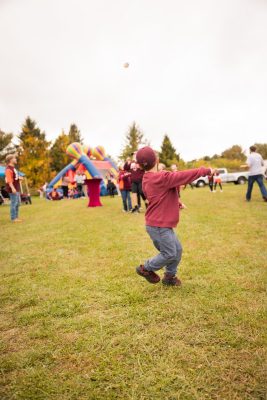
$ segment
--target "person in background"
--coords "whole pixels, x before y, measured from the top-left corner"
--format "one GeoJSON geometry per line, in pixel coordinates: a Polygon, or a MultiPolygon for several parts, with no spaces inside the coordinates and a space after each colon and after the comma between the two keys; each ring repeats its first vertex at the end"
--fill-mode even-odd
{"type": "Polygon", "coordinates": [[[45,196],[46,191],[48,183],[46,181],[45,184],[39,188],[41,189],[38,190],[40,197],[40,198],[44,198],[45,196]]]}
{"type": "MultiPolygon", "coordinates": [[[[147,201],[142,189],[142,182],[144,174],[144,170],[141,169],[139,165],[136,161],[131,162],[131,170],[130,168],[131,175],[132,189],[131,187],[132,193],[132,202],[133,204],[132,213],[139,213],[139,211],[141,207],[141,197],[145,203],[146,209],[147,207],[147,201]]],[[[135,156],[136,152],[134,155],[134,160],[135,156]]]]}
{"type": "Polygon", "coordinates": [[[69,178],[66,176],[65,175],[62,179],[62,183],[61,187],[62,185],[63,196],[64,198],[68,198],[68,192],[69,178]]]}
{"type": "Polygon", "coordinates": [[[222,185],[222,180],[219,174],[219,172],[215,172],[214,177],[214,188],[213,192],[216,192],[217,184],[220,186],[220,191],[223,192],[222,185]]]}
{"type": "Polygon", "coordinates": [[[79,197],[84,197],[83,188],[84,183],[85,179],[84,175],[78,170],[75,175],[74,180],[76,183],[77,187],[77,191],[79,195],[79,197]]]}
{"type": "MultiPolygon", "coordinates": [[[[178,170],[178,168],[176,164],[172,164],[170,168],[171,170],[171,172],[177,172],[178,170]]],[[[179,200],[181,196],[180,190],[180,186],[177,187],[178,194],[179,200]]],[[[185,208],[187,207],[183,204],[183,209],[184,208],[185,208]]],[[[179,203],[179,206],[181,209],[180,205],[181,203],[179,203]]]]}
{"type": "Polygon", "coordinates": [[[121,194],[123,205],[123,211],[125,212],[130,211],[132,210],[131,193],[131,173],[128,171],[124,171],[123,167],[119,167],[119,174],[118,179],[119,187],[121,194]]]}
{"type": "Polygon", "coordinates": [[[59,193],[56,188],[53,188],[51,192],[49,193],[48,198],[50,200],[54,201],[61,200],[62,198],[62,197],[59,193]]]}
{"type": "Polygon", "coordinates": [[[19,217],[20,194],[20,179],[19,174],[15,167],[17,164],[17,158],[16,154],[11,154],[6,156],[6,164],[7,164],[5,172],[6,191],[8,192],[10,199],[10,213],[11,221],[15,223],[22,222],[22,221],[19,217]]]}
{"type": "Polygon", "coordinates": [[[110,175],[107,179],[107,191],[110,197],[114,198],[116,187],[116,186],[112,180],[112,178],[110,175]]]}
{"type": "Polygon", "coordinates": [[[211,192],[213,192],[214,180],[214,175],[210,175],[209,177],[208,175],[208,184],[211,192]]]}
{"type": "Polygon", "coordinates": [[[256,145],[255,147],[254,145],[250,147],[250,155],[248,156],[246,165],[242,165],[242,167],[249,167],[248,180],[248,186],[246,196],[246,201],[250,202],[252,193],[254,182],[257,182],[261,192],[263,200],[267,203],[267,191],[263,181],[263,172],[264,162],[262,157],[259,153],[255,152],[257,151],[256,145]]]}
{"type": "Polygon", "coordinates": [[[159,163],[158,166],[158,171],[161,171],[166,170],[166,165],[163,163],[159,163]]]}
{"type": "Polygon", "coordinates": [[[83,178],[84,182],[83,186],[82,191],[84,197],[88,197],[88,190],[86,182],[87,178],[85,173],[82,173],[83,178]]]}
{"type": "Polygon", "coordinates": [[[130,171],[131,167],[132,161],[130,157],[129,156],[126,160],[125,164],[124,162],[123,170],[126,171],[130,171]]]}
{"type": "Polygon", "coordinates": [[[178,170],[177,165],[176,164],[172,164],[170,168],[171,170],[171,172],[177,172],[178,170]]]}
{"type": "Polygon", "coordinates": [[[46,183],[42,186],[43,196],[46,194],[47,186],[48,186],[48,182],[44,182],[46,183]]]}
{"type": "Polygon", "coordinates": [[[70,188],[68,191],[68,197],[69,199],[73,199],[74,197],[74,188],[70,188]]]}
{"type": "Polygon", "coordinates": [[[1,192],[1,189],[0,191],[0,205],[4,204],[5,200],[4,202],[4,198],[1,192]]]}

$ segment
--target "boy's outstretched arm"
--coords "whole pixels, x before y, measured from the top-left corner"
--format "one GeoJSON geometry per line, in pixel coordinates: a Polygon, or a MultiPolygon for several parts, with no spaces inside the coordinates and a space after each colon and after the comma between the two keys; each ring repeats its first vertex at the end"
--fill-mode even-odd
{"type": "Polygon", "coordinates": [[[171,173],[167,173],[165,179],[166,179],[165,184],[170,188],[176,187],[181,185],[185,185],[190,183],[202,176],[212,175],[214,171],[210,168],[200,167],[200,168],[182,171],[173,172],[171,173]]]}

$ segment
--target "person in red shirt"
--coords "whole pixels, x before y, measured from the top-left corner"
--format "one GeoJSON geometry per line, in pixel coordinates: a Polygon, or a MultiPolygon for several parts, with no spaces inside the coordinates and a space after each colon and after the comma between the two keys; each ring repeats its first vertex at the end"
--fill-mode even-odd
{"type": "Polygon", "coordinates": [[[59,193],[56,188],[53,188],[51,192],[49,193],[48,197],[49,199],[54,201],[61,200],[62,198],[62,197],[59,193]]]}
{"type": "Polygon", "coordinates": [[[6,191],[8,192],[10,199],[10,213],[11,221],[15,223],[23,221],[19,218],[20,192],[20,178],[18,172],[15,167],[17,163],[17,158],[16,154],[11,154],[6,156],[6,164],[7,164],[5,172],[6,191]]]}
{"type": "Polygon", "coordinates": [[[131,186],[132,194],[132,198],[133,204],[132,213],[139,213],[139,211],[141,207],[141,197],[145,203],[145,207],[147,207],[147,201],[142,189],[142,182],[144,174],[144,171],[139,165],[136,161],[133,161],[131,165],[131,170],[130,168],[132,187],[131,186]]]}
{"type": "Polygon", "coordinates": [[[118,179],[119,187],[121,194],[123,205],[123,211],[125,212],[130,211],[132,210],[131,193],[131,174],[129,171],[125,171],[121,166],[119,169],[119,174],[118,179]]]}
{"type": "Polygon", "coordinates": [[[203,167],[196,169],[174,172],[164,171],[158,172],[158,161],[155,153],[151,147],[144,147],[137,152],[136,158],[138,163],[145,171],[143,182],[143,190],[148,202],[148,206],[145,217],[146,221],[146,230],[150,237],[159,254],[148,260],[142,265],[136,268],[136,272],[143,277],[150,283],[158,283],[161,277],[155,272],[165,266],[165,273],[162,282],[165,285],[180,286],[181,282],[176,275],[177,271],[182,255],[182,247],[173,229],[176,227],[179,221],[179,207],[177,187],[183,185],[187,184],[202,176],[206,176],[213,173],[212,169],[203,167]]]}

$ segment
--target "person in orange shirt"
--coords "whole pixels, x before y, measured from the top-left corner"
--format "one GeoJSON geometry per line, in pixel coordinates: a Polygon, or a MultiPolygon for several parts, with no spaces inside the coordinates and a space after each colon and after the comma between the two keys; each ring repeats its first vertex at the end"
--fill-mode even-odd
{"type": "Polygon", "coordinates": [[[12,222],[16,223],[21,221],[18,216],[19,215],[20,195],[20,181],[19,183],[20,178],[18,172],[15,167],[17,163],[17,158],[16,154],[11,154],[6,156],[6,164],[7,164],[5,172],[6,189],[9,195],[10,199],[10,216],[12,222]]]}

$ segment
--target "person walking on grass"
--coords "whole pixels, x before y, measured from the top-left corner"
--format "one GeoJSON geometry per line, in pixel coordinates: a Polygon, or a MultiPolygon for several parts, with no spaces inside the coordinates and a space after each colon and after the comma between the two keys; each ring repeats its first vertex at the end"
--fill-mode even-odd
{"type": "Polygon", "coordinates": [[[214,192],[213,188],[214,186],[214,175],[210,175],[209,177],[208,175],[208,185],[211,192],[214,192]]]}
{"type": "Polygon", "coordinates": [[[257,151],[256,145],[255,147],[254,145],[250,147],[250,154],[247,159],[247,164],[241,166],[244,167],[249,167],[248,180],[248,186],[246,196],[246,201],[250,202],[252,193],[254,182],[257,182],[261,192],[264,201],[267,202],[267,191],[263,181],[263,172],[264,162],[262,157],[259,153],[255,152],[257,151]]]}
{"type": "Polygon", "coordinates": [[[214,188],[213,192],[216,192],[217,185],[219,185],[221,193],[222,191],[223,193],[222,184],[222,180],[219,174],[219,172],[215,172],[214,177],[214,188]]]}
{"type": "Polygon", "coordinates": [[[11,221],[15,223],[22,222],[22,221],[19,217],[20,194],[20,178],[17,170],[15,167],[17,164],[17,158],[16,154],[6,155],[6,161],[7,167],[6,165],[5,175],[6,189],[9,195],[10,201],[10,213],[11,221]]]}
{"type": "Polygon", "coordinates": [[[182,247],[173,229],[177,226],[179,219],[179,204],[178,199],[177,186],[185,185],[202,176],[212,175],[213,169],[201,167],[201,168],[184,171],[171,172],[167,171],[158,172],[158,160],[153,149],[147,146],[138,151],[136,157],[138,163],[145,171],[143,182],[143,190],[148,200],[148,206],[145,217],[146,221],[146,230],[159,254],[149,259],[143,264],[136,268],[136,272],[150,283],[155,284],[160,281],[160,277],[156,272],[165,266],[165,273],[162,282],[164,285],[175,286],[181,286],[181,281],[176,275],[177,271],[182,255],[182,247]]]}

